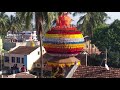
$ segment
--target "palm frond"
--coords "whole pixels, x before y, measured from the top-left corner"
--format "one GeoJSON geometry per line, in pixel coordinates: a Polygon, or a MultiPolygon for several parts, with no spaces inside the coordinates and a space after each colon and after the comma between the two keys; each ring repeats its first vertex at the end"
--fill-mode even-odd
{"type": "Polygon", "coordinates": [[[85,16],[81,16],[77,22],[77,24],[78,26],[80,22],[84,20],[85,16]]]}

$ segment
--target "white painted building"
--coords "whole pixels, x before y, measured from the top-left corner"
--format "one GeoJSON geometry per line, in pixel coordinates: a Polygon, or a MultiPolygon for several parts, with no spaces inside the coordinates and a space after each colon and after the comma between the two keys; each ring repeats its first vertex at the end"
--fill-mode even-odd
{"type": "MultiPolygon", "coordinates": [[[[4,66],[9,67],[9,68],[13,67],[14,64],[18,64],[17,65],[20,69],[24,64],[25,66],[27,69],[27,70],[31,70],[33,66],[33,63],[36,61],[40,58],[40,47],[36,47],[26,46],[19,46],[18,48],[14,49],[15,50],[8,52],[10,53],[5,53],[4,66]]],[[[44,50],[43,54],[46,53],[44,47],[43,48],[43,52],[44,50]]]]}
{"type": "Polygon", "coordinates": [[[37,41],[37,38],[36,31],[24,31],[20,33],[22,34],[25,41],[31,41],[29,40],[37,41]]]}

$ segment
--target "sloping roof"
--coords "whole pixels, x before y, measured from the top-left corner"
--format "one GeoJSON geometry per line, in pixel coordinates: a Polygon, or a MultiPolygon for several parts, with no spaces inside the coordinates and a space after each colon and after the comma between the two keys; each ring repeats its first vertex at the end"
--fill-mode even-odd
{"type": "Polygon", "coordinates": [[[48,62],[62,63],[60,64],[69,63],[73,63],[81,61],[74,57],[70,57],[68,58],[61,59],[59,58],[58,60],[54,60],[54,59],[48,62]]]}
{"type": "MultiPolygon", "coordinates": [[[[81,61],[77,58],[73,57],[67,57],[69,58],[65,57],[57,57],[51,56],[47,53],[46,52],[43,56],[43,61],[46,62],[46,61],[53,62],[63,63],[76,62],[74,61],[78,62],[81,61]]],[[[35,62],[36,63],[40,63],[40,59],[41,57],[35,62]]]]}
{"type": "Polygon", "coordinates": [[[39,47],[37,47],[25,46],[19,46],[18,48],[14,49],[15,50],[8,52],[11,54],[18,54],[27,55],[31,53],[33,51],[39,47]]]}
{"type": "Polygon", "coordinates": [[[75,72],[74,73],[72,77],[73,78],[120,78],[120,69],[118,68],[110,68],[110,70],[106,70],[106,68],[105,67],[97,66],[79,66],[75,72]]]}

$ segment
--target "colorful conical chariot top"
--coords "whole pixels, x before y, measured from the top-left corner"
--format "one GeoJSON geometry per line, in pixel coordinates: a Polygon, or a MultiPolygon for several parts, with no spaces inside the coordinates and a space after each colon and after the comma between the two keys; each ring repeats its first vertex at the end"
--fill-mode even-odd
{"type": "Polygon", "coordinates": [[[84,43],[84,38],[82,34],[78,29],[77,31],[77,28],[70,25],[71,21],[72,21],[70,17],[67,15],[66,14],[59,16],[59,17],[57,21],[56,26],[51,28],[51,30],[49,30],[45,35],[45,39],[44,37],[43,42],[46,52],[47,50],[47,53],[53,56],[58,56],[62,57],[60,56],[66,57],[75,56],[77,55],[83,50],[84,46],[83,41],[84,43]]]}

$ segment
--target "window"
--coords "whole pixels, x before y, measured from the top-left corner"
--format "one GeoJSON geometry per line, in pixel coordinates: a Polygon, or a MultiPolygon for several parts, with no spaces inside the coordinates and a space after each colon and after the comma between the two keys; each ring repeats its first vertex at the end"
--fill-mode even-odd
{"type": "Polygon", "coordinates": [[[15,57],[12,57],[12,63],[15,63],[15,57]]]}
{"type": "Polygon", "coordinates": [[[20,63],[20,57],[17,57],[17,63],[20,63]]]}
{"type": "Polygon", "coordinates": [[[38,50],[38,55],[40,55],[40,52],[38,50]]]}
{"type": "Polygon", "coordinates": [[[92,43],[92,48],[94,48],[94,45],[92,43]]]}
{"type": "Polygon", "coordinates": [[[38,67],[41,65],[37,64],[37,68],[38,67]]]}
{"type": "Polygon", "coordinates": [[[95,47],[95,53],[97,51],[95,47]]]}
{"type": "Polygon", "coordinates": [[[22,59],[22,63],[24,64],[24,58],[20,58],[22,59]]]}
{"type": "Polygon", "coordinates": [[[35,62],[35,67],[40,67],[40,64],[36,64],[35,62]]]}
{"type": "Polygon", "coordinates": [[[9,57],[5,56],[5,62],[9,62],[9,57]]]}
{"type": "Polygon", "coordinates": [[[86,48],[88,48],[88,45],[86,45],[86,48]]]}
{"type": "Polygon", "coordinates": [[[35,68],[36,66],[35,62],[34,64],[33,64],[35,68]]]}

